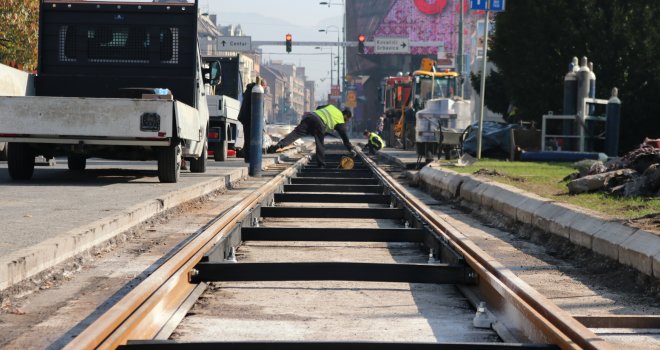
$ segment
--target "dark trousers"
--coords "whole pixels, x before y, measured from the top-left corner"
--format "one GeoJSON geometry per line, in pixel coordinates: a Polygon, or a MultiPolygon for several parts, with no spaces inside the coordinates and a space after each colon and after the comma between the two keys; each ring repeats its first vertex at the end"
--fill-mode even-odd
{"type": "Polygon", "coordinates": [[[298,139],[304,136],[314,136],[316,145],[316,154],[319,167],[320,166],[325,166],[324,130],[324,126],[319,117],[312,113],[306,113],[303,117],[299,125],[283,139],[278,142],[277,146],[280,148],[286,147],[298,139]]]}

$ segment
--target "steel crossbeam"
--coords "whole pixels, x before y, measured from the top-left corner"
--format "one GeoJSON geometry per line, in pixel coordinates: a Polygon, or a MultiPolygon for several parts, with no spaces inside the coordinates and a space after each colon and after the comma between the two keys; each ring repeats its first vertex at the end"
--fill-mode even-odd
{"type": "Polygon", "coordinates": [[[331,262],[235,263],[223,263],[201,262],[196,265],[190,276],[193,283],[231,281],[352,281],[406,283],[463,284],[468,284],[474,282],[466,268],[461,266],[451,266],[447,264],[413,264],[379,263],[331,262]]]}
{"type": "Polygon", "coordinates": [[[543,344],[497,343],[425,343],[415,342],[409,343],[399,342],[395,343],[391,342],[186,342],[164,341],[130,341],[125,345],[119,346],[117,350],[174,350],[185,349],[212,350],[218,349],[229,350],[307,350],[311,349],[318,350],[558,350],[558,346],[543,344]]]}
{"type": "MultiPolygon", "coordinates": [[[[397,208],[357,208],[335,207],[261,207],[261,217],[271,217],[310,218],[344,218],[367,219],[400,219],[404,217],[404,213],[403,209],[397,208]]],[[[314,196],[319,196],[315,194],[314,196]]]]}
{"type": "Polygon", "coordinates": [[[283,185],[284,192],[350,192],[373,193],[382,193],[384,188],[380,185],[369,185],[347,184],[292,184],[288,185],[283,185]]]}
{"type": "Polygon", "coordinates": [[[390,229],[382,228],[318,228],[282,227],[245,227],[241,229],[241,237],[242,241],[335,241],[358,242],[423,242],[425,233],[423,229],[416,229],[394,228],[390,229]]]}
{"type": "Polygon", "coordinates": [[[367,178],[371,177],[371,173],[357,172],[342,170],[336,170],[338,171],[318,172],[301,172],[297,173],[296,177],[336,177],[357,178],[367,178]]]}
{"type": "Polygon", "coordinates": [[[342,184],[365,185],[378,185],[379,183],[377,179],[371,178],[325,178],[319,177],[317,178],[292,178],[291,181],[292,184],[342,184]]]}
{"type": "Polygon", "coordinates": [[[390,196],[375,194],[338,194],[332,193],[324,194],[296,193],[275,193],[274,198],[275,202],[281,203],[290,202],[321,203],[361,203],[384,204],[390,204],[390,196]]]}

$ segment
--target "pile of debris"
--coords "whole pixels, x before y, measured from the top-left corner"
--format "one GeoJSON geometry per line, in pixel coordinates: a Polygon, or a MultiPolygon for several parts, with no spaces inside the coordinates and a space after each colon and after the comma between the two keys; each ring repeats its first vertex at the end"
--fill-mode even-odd
{"type": "Polygon", "coordinates": [[[626,197],[660,197],[660,139],[653,140],[647,139],[638,148],[619,158],[604,163],[600,161],[582,161],[575,164],[579,172],[569,175],[567,185],[570,193],[575,194],[589,192],[602,191],[626,197]]]}

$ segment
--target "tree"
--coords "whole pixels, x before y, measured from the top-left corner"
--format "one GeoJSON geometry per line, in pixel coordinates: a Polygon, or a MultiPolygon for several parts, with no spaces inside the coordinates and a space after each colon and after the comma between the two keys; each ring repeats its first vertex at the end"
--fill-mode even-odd
{"type": "Polygon", "coordinates": [[[660,2],[652,0],[547,0],[543,1],[508,1],[506,11],[496,16],[495,33],[490,44],[489,57],[503,77],[503,88],[515,103],[520,115],[527,120],[540,121],[543,114],[553,110],[557,114],[562,113],[563,89],[563,80],[572,57],[587,56],[594,64],[597,77],[597,97],[608,99],[613,87],[619,87],[619,97],[622,101],[621,145],[623,150],[636,146],[646,137],[660,137],[660,123],[655,120],[660,113],[660,101],[657,97],[660,86],[660,27],[654,19],[660,14],[660,2]]]}
{"type": "Polygon", "coordinates": [[[34,70],[37,65],[38,29],[39,0],[0,0],[0,62],[28,70],[34,70]]]}

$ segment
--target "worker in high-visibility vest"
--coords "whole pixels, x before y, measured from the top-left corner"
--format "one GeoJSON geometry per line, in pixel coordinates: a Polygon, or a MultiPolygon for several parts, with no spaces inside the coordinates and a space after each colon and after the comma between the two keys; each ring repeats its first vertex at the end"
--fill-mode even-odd
{"type": "Polygon", "coordinates": [[[314,136],[316,145],[316,153],[319,167],[326,167],[325,158],[324,137],[326,133],[330,133],[337,131],[342,140],[344,145],[350,153],[351,157],[355,157],[357,153],[354,149],[347,135],[346,124],[352,116],[351,111],[347,109],[341,110],[333,105],[328,105],[324,106],[319,106],[314,112],[305,112],[300,123],[293,131],[275,145],[271,146],[267,149],[267,153],[274,153],[279,149],[288,146],[296,140],[304,136],[314,136]]]}
{"type": "Polygon", "coordinates": [[[385,142],[377,133],[369,131],[370,130],[365,130],[363,134],[367,139],[367,143],[364,148],[367,152],[371,154],[375,154],[379,150],[385,147],[385,142]]]}

